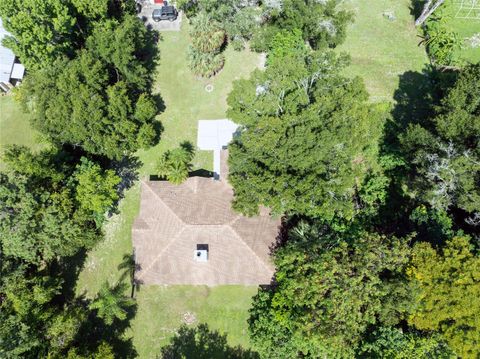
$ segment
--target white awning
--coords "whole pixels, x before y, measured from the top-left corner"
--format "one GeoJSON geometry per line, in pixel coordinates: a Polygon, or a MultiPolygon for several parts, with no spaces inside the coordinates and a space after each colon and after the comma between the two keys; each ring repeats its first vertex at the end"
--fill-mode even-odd
{"type": "Polygon", "coordinates": [[[16,63],[13,65],[13,69],[11,74],[11,78],[19,80],[23,79],[25,70],[25,68],[22,64],[16,63]]]}
{"type": "Polygon", "coordinates": [[[198,120],[198,128],[197,145],[200,150],[214,150],[214,176],[219,179],[220,175],[220,152],[223,147],[228,145],[233,138],[233,136],[238,127],[238,125],[227,119],[220,120],[198,120]]]}

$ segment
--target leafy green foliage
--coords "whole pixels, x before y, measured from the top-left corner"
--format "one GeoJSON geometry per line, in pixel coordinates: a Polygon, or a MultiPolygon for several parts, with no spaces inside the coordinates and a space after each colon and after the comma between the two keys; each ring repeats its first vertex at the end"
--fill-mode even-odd
{"type": "Polygon", "coordinates": [[[462,44],[462,41],[458,34],[450,29],[447,23],[448,19],[440,14],[436,14],[436,15],[428,19],[424,30],[426,34],[423,41],[431,58],[436,65],[454,65],[458,60],[453,56],[457,50],[461,48],[462,44]]]}
{"type": "Polygon", "coordinates": [[[27,1],[7,0],[0,5],[0,14],[6,21],[6,28],[11,30],[14,38],[8,38],[6,42],[31,70],[21,90],[21,97],[33,113],[33,126],[57,145],[69,144],[83,147],[87,152],[117,159],[140,148],[151,146],[158,136],[153,123],[157,111],[155,103],[149,96],[152,80],[152,72],[156,56],[155,43],[152,34],[134,14],[130,14],[129,3],[134,5],[134,1],[121,2],[102,0],[91,2],[80,0],[59,1],[55,0],[42,1],[32,0],[27,1]],[[143,109],[137,111],[137,100],[143,109]]]}
{"type": "Polygon", "coordinates": [[[152,145],[156,134],[151,132],[155,105],[146,93],[137,96],[129,83],[110,78],[111,74],[108,67],[91,52],[84,50],[73,60],[60,59],[53,64],[34,73],[26,79],[22,88],[24,100],[34,113],[33,124],[37,129],[49,136],[52,141],[59,144],[70,143],[83,147],[88,152],[118,159],[128,152],[134,151],[142,144],[152,145]],[[137,100],[141,108],[137,110],[137,100]]]}
{"type": "Polygon", "coordinates": [[[417,358],[422,359],[434,358],[439,359],[446,359],[455,358],[454,354],[438,335],[428,336],[422,335],[418,332],[406,333],[399,329],[391,327],[380,327],[372,333],[370,341],[366,342],[362,344],[359,356],[363,358],[403,359],[417,358]]]}
{"type": "Polygon", "coordinates": [[[277,32],[284,30],[291,31],[297,29],[301,30],[303,39],[310,44],[313,49],[319,49],[332,48],[340,44],[344,41],[346,34],[346,27],[352,20],[353,16],[350,12],[338,9],[338,0],[326,0],[322,1],[310,0],[282,0],[280,6],[276,7],[266,7],[266,16],[268,20],[267,26],[257,33],[254,40],[256,49],[264,51],[269,47],[270,42],[277,32]]]}
{"type": "Polygon", "coordinates": [[[409,259],[410,251],[406,242],[397,239],[364,232],[338,233],[301,224],[291,232],[285,246],[279,249],[275,255],[276,274],[274,284],[271,289],[260,289],[251,309],[250,326],[251,338],[261,354],[266,358],[329,357],[352,357],[369,327],[377,324],[394,325],[408,312],[411,295],[404,271],[409,259]]]}
{"type": "Polygon", "coordinates": [[[34,69],[45,63],[52,63],[56,58],[65,54],[72,54],[74,49],[74,41],[76,40],[75,27],[77,21],[75,17],[74,12],[68,1],[56,0],[5,0],[0,3],[0,17],[2,18],[5,28],[11,32],[14,37],[8,37],[5,41],[5,45],[11,48],[14,52],[29,69],[34,69]]]}
{"type": "MultiPolygon", "coordinates": [[[[151,82],[151,78],[148,74],[150,64],[147,63],[152,50],[150,47],[153,40],[143,23],[139,21],[136,16],[131,15],[123,17],[122,21],[114,19],[107,20],[99,24],[93,29],[92,34],[87,40],[87,48],[94,54],[103,60],[104,62],[118,71],[117,80],[126,82],[131,86],[138,90],[143,90],[147,89],[151,82]]],[[[144,120],[150,120],[152,116],[144,120]]]]}
{"type": "Polygon", "coordinates": [[[186,12],[190,19],[202,13],[206,13],[225,31],[228,41],[232,43],[235,49],[240,50],[244,48],[245,42],[251,38],[254,32],[259,26],[258,18],[260,14],[259,8],[254,3],[244,2],[239,2],[235,0],[182,0],[177,2],[177,5],[186,12]]]}
{"type": "Polygon", "coordinates": [[[126,283],[120,283],[112,287],[108,282],[103,285],[94,301],[90,304],[89,309],[97,311],[99,317],[103,319],[107,325],[111,325],[116,319],[121,321],[126,319],[128,314],[128,309],[135,305],[133,299],[124,296],[126,289],[126,283]]]}
{"type": "Polygon", "coordinates": [[[478,320],[478,314],[480,310],[480,303],[478,299],[480,295],[480,258],[472,252],[469,236],[457,236],[447,242],[446,246],[440,250],[435,250],[429,243],[419,243],[415,245],[409,274],[413,282],[419,289],[416,308],[410,317],[408,321],[420,330],[434,330],[441,333],[451,348],[462,358],[475,358],[479,356],[480,340],[480,326],[478,320]]]}
{"type": "Polygon", "coordinates": [[[113,170],[102,171],[99,165],[83,157],[74,174],[75,179],[78,183],[76,187],[76,199],[79,203],[80,207],[90,213],[97,217],[103,216],[112,206],[115,201],[119,198],[117,191],[117,186],[120,182],[120,179],[113,170]]]}
{"type": "Polygon", "coordinates": [[[292,30],[294,31],[290,31],[284,30],[277,33],[274,37],[270,45],[270,49],[268,53],[268,65],[276,61],[282,62],[285,57],[294,57],[298,56],[305,55],[307,51],[307,48],[303,39],[301,31],[297,29],[292,30]]]}
{"type": "Polygon", "coordinates": [[[15,147],[5,152],[5,161],[10,170],[6,173],[0,173],[0,211],[2,218],[0,225],[0,242],[4,255],[20,259],[26,262],[38,265],[52,260],[58,256],[71,256],[81,248],[89,248],[98,238],[98,234],[92,221],[76,208],[74,191],[68,184],[69,176],[68,172],[59,171],[54,154],[50,152],[43,152],[38,155],[32,155],[28,149],[15,147]],[[38,159],[41,166],[34,165],[38,159]]]}
{"type": "Polygon", "coordinates": [[[160,177],[165,177],[169,181],[175,184],[180,184],[188,178],[189,172],[191,169],[191,162],[194,156],[193,146],[186,142],[181,144],[178,148],[165,152],[159,162],[158,167],[158,173],[160,177]]]}
{"type": "Polygon", "coordinates": [[[420,124],[410,125],[406,132],[400,136],[404,151],[414,170],[414,179],[411,185],[415,195],[437,209],[447,209],[452,206],[461,208],[468,212],[480,211],[480,154],[479,149],[480,135],[480,64],[467,66],[461,73],[454,86],[447,91],[436,111],[435,118],[420,124]]]}
{"type": "Polygon", "coordinates": [[[265,72],[255,71],[249,80],[240,80],[234,83],[234,87],[227,100],[230,108],[227,114],[234,121],[242,126],[241,134],[230,146],[229,164],[230,168],[229,180],[235,190],[234,208],[242,213],[251,214],[257,213],[259,204],[268,207],[276,214],[297,213],[312,217],[332,218],[336,215],[350,219],[364,204],[359,196],[368,174],[380,171],[377,161],[378,142],[382,134],[383,118],[367,101],[367,95],[362,81],[358,78],[350,80],[338,75],[347,60],[330,52],[322,53],[315,52],[307,55],[285,57],[267,67],[265,72]]]}
{"type": "Polygon", "coordinates": [[[210,77],[216,74],[223,67],[224,61],[224,56],[220,53],[221,48],[225,41],[225,33],[218,22],[214,21],[207,12],[200,12],[196,17],[192,19],[192,28],[190,34],[192,41],[192,45],[190,46],[188,55],[191,69],[196,74],[203,77],[210,77]]]}

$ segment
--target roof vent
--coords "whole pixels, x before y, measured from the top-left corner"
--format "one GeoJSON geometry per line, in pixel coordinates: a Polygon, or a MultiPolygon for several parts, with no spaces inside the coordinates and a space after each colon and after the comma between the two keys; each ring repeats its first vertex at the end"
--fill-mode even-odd
{"type": "Polygon", "coordinates": [[[197,244],[197,247],[195,251],[194,252],[194,260],[198,262],[207,262],[208,260],[208,244],[197,244]]]}

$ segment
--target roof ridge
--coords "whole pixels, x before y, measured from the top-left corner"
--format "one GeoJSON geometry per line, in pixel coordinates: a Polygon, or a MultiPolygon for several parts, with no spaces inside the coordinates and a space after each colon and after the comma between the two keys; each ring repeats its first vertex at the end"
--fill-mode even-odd
{"type": "MultiPolygon", "coordinates": [[[[185,225],[188,224],[180,218],[170,207],[157,193],[153,190],[147,182],[142,180],[141,182],[155,195],[170,212],[180,221],[185,225]]],[[[150,182],[152,181],[147,181],[150,182]]]]}
{"type": "MultiPolygon", "coordinates": [[[[229,224],[225,224],[225,226],[229,227],[237,238],[241,239],[240,240],[254,255],[262,264],[269,272],[271,270],[265,261],[248,245],[244,240],[241,235],[239,235],[237,231],[229,224]]],[[[240,216],[237,217],[240,218],[240,216]]]]}
{"type": "Polygon", "coordinates": [[[164,253],[180,235],[180,234],[184,232],[186,228],[186,226],[184,226],[183,228],[174,235],[170,241],[160,252],[145,270],[142,271],[141,275],[138,276],[138,280],[139,279],[145,276],[151,269],[158,260],[164,253]]]}

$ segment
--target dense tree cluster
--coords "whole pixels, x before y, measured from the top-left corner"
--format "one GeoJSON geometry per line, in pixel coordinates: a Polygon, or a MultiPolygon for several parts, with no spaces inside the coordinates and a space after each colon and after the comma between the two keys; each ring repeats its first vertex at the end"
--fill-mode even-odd
{"type": "Polygon", "coordinates": [[[353,17],[352,13],[339,9],[339,1],[335,0],[270,0],[263,2],[263,12],[264,24],[254,35],[252,41],[252,48],[263,51],[269,48],[272,38],[278,33],[283,30],[292,31],[296,29],[301,31],[303,40],[307,43],[314,49],[322,49],[335,47],[343,42],[346,36],[346,29],[348,24],[352,21],[353,17]]]}
{"type": "Polygon", "coordinates": [[[104,220],[113,209],[125,185],[113,165],[112,159],[119,159],[141,147],[148,147],[158,138],[153,119],[158,111],[157,101],[151,95],[151,78],[155,57],[154,41],[151,33],[134,14],[134,1],[68,0],[25,1],[8,0],[0,2],[0,16],[13,36],[7,38],[5,44],[12,48],[26,66],[28,74],[17,95],[32,113],[32,124],[50,140],[45,150],[33,152],[23,147],[13,147],[2,151],[2,170],[0,174],[0,358],[94,358],[135,357],[135,351],[122,336],[135,309],[134,301],[124,296],[125,284],[106,284],[93,300],[75,294],[75,281],[87,251],[103,238],[101,227],[104,220]]]}
{"type": "MultiPolygon", "coordinates": [[[[347,62],[343,57],[318,49],[305,36],[304,28],[290,28],[284,22],[282,27],[269,38],[266,70],[254,72],[249,80],[237,80],[228,98],[229,117],[241,125],[239,134],[230,145],[229,178],[235,192],[234,209],[249,215],[255,214],[261,206],[268,207],[274,215],[283,215],[288,231],[273,253],[277,272],[270,286],[260,288],[250,312],[249,324],[251,340],[262,358],[456,358],[478,358],[480,343],[479,306],[480,276],[478,239],[479,211],[480,64],[470,65],[457,72],[425,72],[429,84],[419,98],[404,97],[390,115],[385,110],[391,107],[370,105],[361,80],[340,76],[347,62]]],[[[283,1],[271,11],[285,12],[289,4],[283,1]]]]}
{"type": "Polygon", "coordinates": [[[158,111],[156,103],[150,94],[151,77],[154,55],[152,34],[126,5],[134,1],[120,2],[105,0],[92,4],[86,1],[69,1],[49,0],[45,2],[32,1],[22,2],[15,0],[3,2],[0,8],[0,16],[6,20],[5,27],[12,32],[13,37],[8,38],[6,44],[10,45],[31,72],[22,87],[20,96],[27,108],[34,114],[32,122],[33,126],[48,137],[54,144],[69,144],[81,147],[90,153],[118,159],[127,153],[152,145],[157,138],[154,119],[158,111]]]}
{"type": "MultiPolygon", "coordinates": [[[[102,310],[112,310],[112,304],[95,301],[89,310],[87,300],[73,297],[71,278],[76,269],[74,257],[90,248],[103,237],[94,214],[102,215],[111,208],[117,197],[117,185],[120,179],[111,171],[102,170],[100,166],[84,157],[79,160],[70,153],[53,149],[34,154],[24,147],[14,147],[7,150],[3,157],[6,168],[0,176],[0,357],[12,358],[64,357],[71,351],[79,358],[95,356],[98,351],[106,353],[113,351],[112,340],[117,340],[113,334],[98,335],[114,323],[110,317],[104,319],[102,310]]],[[[111,296],[121,298],[124,294],[113,290],[111,296]]],[[[126,319],[117,315],[116,320],[126,319]]],[[[124,302],[120,302],[121,307],[125,307],[124,302]]]]}
{"type": "Polygon", "coordinates": [[[276,252],[275,263],[277,269],[274,290],[260,291],[255,299],[250,318],[252,339],[265,358],[293,358],[300,354],[304,357],[318,357],[341,358],[353,357],[366,331],[373,325],[393,325],[398,323],[405,315],[410,305],[411,294],[406,282],[405,269],[409,259],[409,251],[407,241],[364,232],[335,233],[301,224],[291,233],[288,243],[276,252]]]}
{"type": "Polygon", "coordinates": [[[406,155],[414,170],[411,186],[413,193],[436,209],[447,209],[454,206],[469,212],[480,212],[480,103],[480,65],[470,65],[462,71],[454,87],[448,90],[436,108],[435,115],[427,121],[410,125],[401,138],[406,155]]]}

